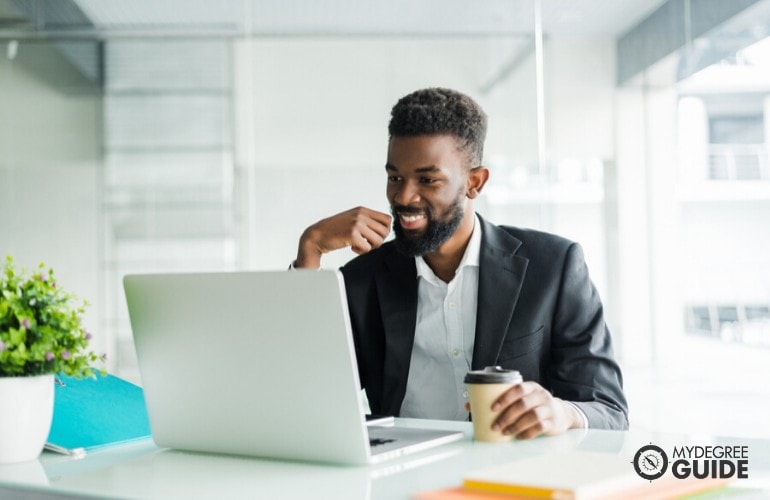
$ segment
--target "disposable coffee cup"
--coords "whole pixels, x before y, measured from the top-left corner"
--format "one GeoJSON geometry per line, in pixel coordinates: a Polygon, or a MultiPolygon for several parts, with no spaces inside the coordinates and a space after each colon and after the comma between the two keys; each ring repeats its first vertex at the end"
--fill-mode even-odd
{"type": "Polygon", "coordinates": [[[491,366],[480,370],[467,372],[464,381],[468,388],[474,432],[474,439],[478,441],[495,442],[504,442],[513,440],[513,435],[505,435],[501,431],[492,431],[492,424],[501,411],[493,412],[491,408],[495,400],[507,390],[523,381],[521,374],[515,370],[507,370],[497,366],[491,366]]]}

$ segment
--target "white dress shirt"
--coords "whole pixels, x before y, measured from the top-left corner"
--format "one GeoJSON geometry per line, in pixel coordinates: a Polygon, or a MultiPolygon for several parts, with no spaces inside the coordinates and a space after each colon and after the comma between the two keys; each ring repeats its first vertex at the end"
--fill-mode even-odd
{"type": "Polygon", "coordinates": [[[417,271],[418,287],[417,318],[406,392],[401,408],[400,416],[405,417],[457,420],[468,420],[468,413],[464,407],[468,396],[463,380],[471,365],[475,335],[481,238],[480,222],[476,216],[472,235],[454,277],[448,284],[439,279],[421,256],[415,258],[417,271]]]}
{"type": "MultiPolygon", "coordinates": [[[[478,300],[479,261],[481,244],[480,222],[476,216],[471,238],[453,279],[448,284],[439,279],[421,256],[415,258],[417,271],[418,287],[417,321],[405,396],[402,403],[400,416],[404,417],[455,420],[468,420],[469,415],[464,406],[469,397],[464,382],[465,373],[471,369],[474,343],[478,300]]],[[[588,419],[580,408],[568,401],[578,411],[584,428],[588,428],[588,419]]]]}

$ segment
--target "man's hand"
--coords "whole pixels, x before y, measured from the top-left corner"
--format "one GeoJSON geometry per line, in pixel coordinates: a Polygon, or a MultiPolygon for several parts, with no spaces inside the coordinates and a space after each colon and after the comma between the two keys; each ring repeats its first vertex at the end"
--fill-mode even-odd
{"type": "Polygon", "coordinates": [[[295,268],[319,268],[322,254],[335,250],[348,247],[358,254],[363,254],[381,246],[390,231],[392,219],[390,215],[363,207],[357,207],[322,220],[307,228],[303,233],[300,239],[297,257],[294,263],[295,268]]]}
{"type": "Polygon", "coordinates": [[[492,406],[492,411],[500,413],[493,424],[493,430],[501,430],[504,434],[513,435],[518,439],[526,439],[533,438],[541,434],[552,435],[560,434],[571,428],[578,428],[583,427],[583,420],[577,409],[572,405],[554,396],[536,382],[524,382],[513,387],[501,395],[492,406]]]}

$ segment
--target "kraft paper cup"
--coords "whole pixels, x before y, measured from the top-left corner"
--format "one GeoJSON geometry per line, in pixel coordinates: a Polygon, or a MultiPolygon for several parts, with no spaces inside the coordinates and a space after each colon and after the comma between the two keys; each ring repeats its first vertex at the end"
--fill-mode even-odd
{"type": "Polygon", "coordinates": [[[507,390],[523,381],[521,374],[515,370],[505,370],[498,366],[494,366],[467,373],[464,380],[468,388],[474,432],[474,440],[489,442],[507,442],[513,439],[513,435],[503,435],[501,431],[493,431],[491,427],[500,412],[492,412],[491,407],[495,400],[507,390]]]}

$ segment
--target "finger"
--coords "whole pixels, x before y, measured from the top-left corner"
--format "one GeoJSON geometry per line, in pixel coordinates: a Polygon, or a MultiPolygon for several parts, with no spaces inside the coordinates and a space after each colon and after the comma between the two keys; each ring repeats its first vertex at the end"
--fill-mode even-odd
{"type": "Polygon", "coordinates": [[[546,405],[541,405],[530,409],[525,412],[516,420],[514,424],[504,429],[503,433],[507,435],[513,435],[518,439],[527,439],[535,437],[547,432],[550,427],[552,427],[553,417],[552,409],[546,405]]]}
{"type": "Polygon", "coordinates": [[[372,217],[368,219],[367,227],[371,230],[375,232],[383,239],[390,233],[391,227],[391,220],[390,216],[386,216],[389,218],[384,222],[378,219],[372,217]]]}
{"type": "Polygon", "coordinates": [[[517,440],[522,440],[535,438],[541,435],[546,434],[546,422],[536,421],[530,425],[522,430],[519,430],[513,434],[517,440]]]}
{"type": "Polygon", "coordinates": [[[391,223],[391,216],[364,207],[357,207],[349,211],[353,219],[353,227],[359,231],[363,232],[365,228],[375,232],[383,239],[387,236],[390,231],[391,223]]]}
{"type": "Polygon", "coordinates": [[[370,209],[366,209],[369,216],[380,224],[384,226],[389,230],[392,224],[392,218],[390,214],[385,213],[370,209]]]}
{"type": "Polygon", "coordinates": [[[372,248],[377,248],[383,244],[385,238],[375,231],[369,228],[370,227],[366,227],[361,230],[361,236],[367,240],[369,244],[372,248]]]}
{"type": "Polygon", "coordinates": [[[367,239],[358,234],[351,238],[350,246],[353,252],[359,255],[367,253],[372,250],[372,246],[367,239]]]}
{"type": "MultiPolygon", "coordinates": [[[[504,430],[518,425],[518,421],[528,412],[535,408],[549,404],[548,392],[544,391],[534,391],[521,397],[504,409],[496,419],[492,429],[496,428],[504,430]]],[[[520,429],[520,427],[516,427],[514,430],[520,429]]]]}
{"type": "Polygon", "coordinates": [[[389,214],[381,212],[361,206],[359,206],[348,211],[347,213],[351,214],[356,220],[360,220],[367,219],[372,221],[378,225],[388,228],[391,226],[392,218],[389,214]]]}
{"type": "Polygon", "coordinates": [[[514,403],[530,391],[527,382],[515,385],[506,391],[499,397],[495,401],[490,409],[494,412],[498,411],[514,403]]]}

